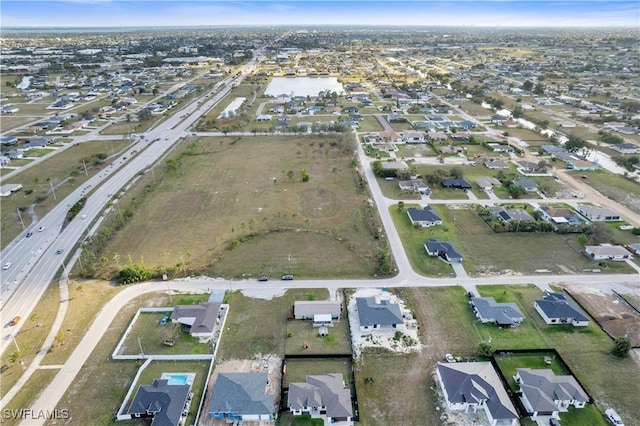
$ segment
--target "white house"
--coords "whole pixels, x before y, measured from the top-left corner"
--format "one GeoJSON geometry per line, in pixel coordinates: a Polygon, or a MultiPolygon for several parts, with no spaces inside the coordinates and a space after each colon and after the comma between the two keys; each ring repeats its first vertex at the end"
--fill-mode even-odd
{"type": "Polygon", "coordinates": [[[633,258],[631,253],[623,247],[618,245],[614,245],[604,244],[605,245],[591,246],[585,246],[585,252],[587,256],[594,260],[605,260],[622,261],[633,258]]]}
{"type": "Polygon", "coordinates": [[[618,212],[612,209],[608,208],[594,206],[582,204],[578,205],[578,211],[591,221],[622,221],[622,216],[618,212]]]}
{"type": "Polygon", "coordinates": [[[534,302],[534,307],[548,325],[570,324],[574,326],[588,326],[589,320],[563,293],[555,293],[547,291],[543,299],[536,299],[534,302]]]}
{"type": "Polygon", "coordinates": [[[432,206],[426,206],[421,210],[413,207],[408,209],[407,213],[411,222],[414,226],[417,224],[424,228],[444,224],[442,219],[433,208],[432,206]]]}

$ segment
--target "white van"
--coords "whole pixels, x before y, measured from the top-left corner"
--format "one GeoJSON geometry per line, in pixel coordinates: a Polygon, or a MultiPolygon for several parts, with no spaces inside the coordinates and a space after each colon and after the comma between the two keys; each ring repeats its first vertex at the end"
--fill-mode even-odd
{"type": "Polygon", "coordinates": [[[622,420],[619,416],[614,409],[610,408],[605,411],[605,415],[606,417],[613,425],[618,426],[624,426],[622,420]]]}

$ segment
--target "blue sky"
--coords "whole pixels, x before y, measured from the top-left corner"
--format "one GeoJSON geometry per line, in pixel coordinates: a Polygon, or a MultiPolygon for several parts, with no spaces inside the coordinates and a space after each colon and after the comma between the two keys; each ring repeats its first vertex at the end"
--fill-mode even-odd
{"type": "Polygon", "coordinates": [[[74,0],[44,1],[36,0],[0,0],[0,23],[1,27],[20,26],[32,27],[163,26],[241,25],[309,24],[416,25],[496,26],[624,26],[640,28],[640,1],[593,0],[589,1],[572,0],[566,1],[537,0],[523,1],[500,0],[480,1],[455,0],[451,1],[420,0],[414,1],[377,0],[355,1],[272,0],[254,1],[188,1],[170,0],[162,1],[74,0]]]}

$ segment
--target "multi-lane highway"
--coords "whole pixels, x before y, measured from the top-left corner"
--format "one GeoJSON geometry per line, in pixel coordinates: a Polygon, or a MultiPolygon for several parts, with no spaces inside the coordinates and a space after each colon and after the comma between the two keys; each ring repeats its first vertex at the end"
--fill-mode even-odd
{"type": "MultiPolygon", "coordinates": [[[[99,174],[94,176],[68,196],[39,221],[31,225],[0,253],[0,265],[10,263],[10,267],[2,271],[1,290],[2,304],[0,315],[4,324],[16,316],[25,317],[29,315],[56,274],[63,267],[65,258],[75,250],[77,244],[84,236],[91,223],[102,215],[111,202],[117,202],[117,194],[142,171],[146,170],[165,154],[186,134],[188,130],[203,114],[214,106],[230,92],[234,84],[241,82],[245,75],[254,69],[261,55],[257,54],[252,62],[244,66],[241,72],[224,80],[212,91],[204,94],[176,112],[154,129],[138,137],[129,149],[99,174]],[[66,227],[62,227],[68,209],[85,195],[87,199],[83,209],[66,227]]],[[[0,352],[4,351],[20,328],[19,325],[1,328],[0,352]]]]}

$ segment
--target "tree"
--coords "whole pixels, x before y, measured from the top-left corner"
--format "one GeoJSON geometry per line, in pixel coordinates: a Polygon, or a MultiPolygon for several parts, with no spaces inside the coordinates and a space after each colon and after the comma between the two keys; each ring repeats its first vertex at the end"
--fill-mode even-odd
{"type": "Polygon", "coordinates": [[[481,342],[478,346],[478,352],[479,356],[485,358],[490,359],[493,354],[493,349],[490,343],[488,342],[481,342]]]}
{"type": "Polygon", "coordinates": [[[544,85],[541,83],[537,83],[534,89],[534,94],[539,95],[544,95],[544,85]]]}
{"type": "Polygon", "coordinates": [[[612,354],[620,358],[626,358],[631,347],[630,341],[627,336],[618,336],[614,341],[614,347],[612,351],[612,354]]]}
{"type": "Polygon", "coordinates": [[[599,222],[592,222],[589,227],[584,231],[590,244],[594,245],[603,243],[607,243],[611,241],[612,235],[612,230],[608,226],[603,223],[599,222]]]}
{"type": "Polygon", "coordinates": [[[300,177],[302,182],[307,182],[309,181],[310,177],[309,173],[305,170],[304,169],[299,172],[300,173],[300,177]]]}
{"type": "Polygon", "coordinates": [[[398,204],[398,209],[399,211],[403,211],[404,207],[405,207],[405,203],[403,201],[399,201],[398,204]]]}
{"type": "Polygon", "coordinates": [[[582,139],[576,136],[572,135],[571,135],[567,141],[565,143],[564,147],[570,152],[576,152],[581,149],[585,147],[586,147],[586,142],[582,139]]]}
{"type": "Polygon", "coordinates": [[[526,91],[530,91],[532,90],[534,85],[532,84],[534,83],[529,80],[527,80],[523,83],[522,88],[522,89],[526,91]]]}
{"type": "Polygon", "coordinates": [[[521,197],[526,193],[525,189],[521,186],[512,184],[508,186],[508,191],[509,193],[512,197],[517,199],[521,197]]]}
{"type": "Polygon", "coordinates": [[[517,106],[513,109],[512,114],[513,118],[519,118],[523,117],[524,113],[522,108],[521,106],[517,106]]]}
{"type": "Polygon", "coordinates": [[[449,175],[453,178],[457,179],[461,179],[463,176],[463,172],[462,168],[458,166],[453,166],[449,171],[449,175]]]}

